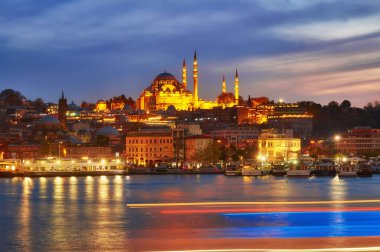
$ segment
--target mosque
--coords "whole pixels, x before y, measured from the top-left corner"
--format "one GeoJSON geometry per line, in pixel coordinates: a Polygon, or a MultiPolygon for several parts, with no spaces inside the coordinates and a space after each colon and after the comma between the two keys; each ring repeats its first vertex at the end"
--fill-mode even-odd
{"type": "Polygon", "coordinates": [[[233,98],[229,100],[228,104],[221,104],[218,100],[212,101],[206,101],[198,97],[198,65],[196,52],[194,53],[193,70],[193,94],[189,89],[187,83],[187,72],[185,59],[183,60],[182,75],[182,84],[177,80],[174,75],[166,72],[157,75],[149,87],[145,88],[137,100],[137,108],[146,111],[167,110],[169,106],[174,106],[176,110],[187,110],[189,111],[199,109],[211,109],[218,106],[227,106],[229,107],[238,105],[239,101],[239,82],[237,69],[235,75],[235,94],[226,93],[226,86],[225,79],[223,76],[222,91],[221,95],[230,94],[233,98]]]}

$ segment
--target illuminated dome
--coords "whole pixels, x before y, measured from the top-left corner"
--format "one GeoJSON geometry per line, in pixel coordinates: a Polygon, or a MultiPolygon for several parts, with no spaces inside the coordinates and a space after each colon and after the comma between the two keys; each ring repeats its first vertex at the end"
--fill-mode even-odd
{"type": "Polygon", "coordinates": [[[157,78],[154,79],[154,81],[167,80],[172,80],[177,81],[174,75],[170,74],[172,73],[162,72],[164,73],[161,73],[155,77],[157,78]]]}
{"type": "Polygon", "coordinates": [[[110,126],[108,126],[101,128],[97,133],[97,135],[106,136],[106,137],[115,136],[119,136],[119,131],[114,128],[110,126]]]}
{"type": "Polygon", "coordinates": [[[175,78],[175,76],[170,73],[164,72],[156,76],[151,85],[146,89],[154,94],[160,92],[167,92],[171,93],[176,92],[184,92],[185,90],[184,86],[175,78]]]}

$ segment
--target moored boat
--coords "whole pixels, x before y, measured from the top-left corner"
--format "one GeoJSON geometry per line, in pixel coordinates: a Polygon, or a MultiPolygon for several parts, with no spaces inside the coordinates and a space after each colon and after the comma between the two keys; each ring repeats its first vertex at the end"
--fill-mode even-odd
{"type": "Polygon", "coordinates": [[[360,177],[368,177],[372,176],[372,171],[371,166],[367,163],[360,163],[358,164],[357,175],[360,177]]]}
{"type": "Polygon", "coordinates": [[[369,161],[369,164],[373,173],[380,173],[380,157],[371,157],[369,161]]]}
{"type": "Polygon", "coordinates": [[[264,171],[260,169],[250,166],[244,166],[242,170],[242,176],[261,176],[265,175],[264,171]]]}
{"type": "Polygon", "coordinates": [[[234,165],[230,165],[226,167],[225,174],[227,176],[238,176],[242,175],[242,172],[240,168],[234,165]]]}
{"type": "Polygon", "coordinates": [[[275,176],[285,176],[287,173],[287,168],[285,164],[283,163],[276,163],[278,164],[273,164],[271,167],[271,174],[275,176]]]}
{"type": "Polygon", "coordinates": [[[309,177],[310,175],[310,171],[313,166],[314,161],[312,157],[306,156],[308,157],[301,157],[299,161],[297,160],[295,160],[291,161],[291,164],[289,169],[287,172],[287,176],[290,177],[309,177]]]}
{"type": "Polygon", "coordinates": [[[315,167],[312,172],[313,175],[318,176],[336,176],[337,172],[335,165],[334,159],[330,158],[328,158],[318,159],[315,165],[315,167]]]}
{"type": "Polygon", "coordinates": [[[338,175],[340,177],[356,177],[357,175],[357,171],[355,166],[350,164],[343,164],[339,166],[338,175]]]}

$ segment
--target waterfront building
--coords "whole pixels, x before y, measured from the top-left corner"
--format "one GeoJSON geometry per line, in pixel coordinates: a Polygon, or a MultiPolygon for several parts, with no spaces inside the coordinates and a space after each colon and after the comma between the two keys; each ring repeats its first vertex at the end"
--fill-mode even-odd
{"type": "Polygon", "coordinates": [[[28,172],[58,172],[93,171],[121,170],[124,170],[124,162],[120,159],[107,159],[103,158],[91,159],[79,159],[57,158],[47,158],[45,159],[25,160],[22,164],[23,171],[28,172]]]}
{"type": "Polygon", "coordinates": [[[39,145],[31,144],[10,144],[5,146],[4,153],[4,158],[7,159],[21,159],[19,160],[30,159],[38,158],[41,156],[40,153],[40,147],[39,145]]]}
{"type": "Polygon", "coordinates": [[[373,129],[369,127],[356,127],[352,129],[341,135],[335,139],[336,147],[339,152],[344,153],[355,155],[360,154],[368,154],[376,156],[380,154],[380,129],[373,129]]]}
{"type": "Polygon", "coordinates": [[[285,134],[283,133],[279,133],[274,129],[269,129],[267,130],[262,130],[262,131],[258,138],[258,159],[263,161],[272,162],[289,161],[293,159],[297,159],[300,154],[301,150],[301,140],[298,138],[293,138],[291,131],[289,131],[285,134]]]}
{"type": "MultiPolygon", "coordinates": [[[[199,97],[199,87],[198,64],[197,56],[195,51],[193,63],[193,82],[194,88],[193,93],[188,89],[186,64],[185,60],[183,61],[182,72],[182,82],[180,82],[171,74],[166,71],[156,76],[150,86],[143,90],[143,91],[137,100],[137,107],[142,110],[146,111],[167,110],[170,106],[174,106],[175,109],[179,111],[189,111],[199,109],[211,109],[215,107],[220,106],[217,101],[206,101],[200,98],[199,97]]],[[[236,70],[235,83],[235,97],[238,97],[239,87],[239,82],[236,70]]],[[[235,99],[236,105],[239,101],[235,99]]]]}
{"type": "Polygon", "coordinates": [[[227,143],[229,145],[233,144],[233,145],[241,147],[252,144],[257,144],[257,140],[260,133],[260,131],[257,127],[250,125],[242,125],[238,126],[232,126],[213,130],[210,132],[212,137],[215,139],[221,140],[223,143],[227,143]]]}
{"type": "Polygon", "coordinates": [[[112,158],[116,155],[112,152],[112,148],[109,146],[66,146],[64,150],[65,155],[63,155],[67,158],[74,158],[78,159],[83,158],[112,158]]]}
{"type": "Polygon", "coordinates": [[[145,129],[133,132],[128,132],[126,136],[126,157],[128,162],[136,165],[143,166],[153,166],[158,163],[167,162],[171,162],[173,158],[173,136],[172,131],[168,128],[164,128],[162,129],[145,129]]]}

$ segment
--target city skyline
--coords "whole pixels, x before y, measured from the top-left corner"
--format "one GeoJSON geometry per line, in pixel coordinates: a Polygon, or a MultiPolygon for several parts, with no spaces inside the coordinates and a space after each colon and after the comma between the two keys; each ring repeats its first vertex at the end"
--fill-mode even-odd
{"type": "MultiPolygon", "coordinates": [[[[56,1],[40,1],[36,4],[26,0],[14,1],[5,0],[1,3],[0,46],[0,81],[2,89],[11,88],[19,91],[31,100],[40,97],[47,101],[57,101],[63,88],[68,99],[78,103],[84,100],[94,102],[117,95],[125,94],[136,99],[144,88],[150,84],[156,75],[166,70],[180,80],[182,60],[191,61],[194,50],[198,52],[200,95],[206,99],[213,99],[221,93],[222,79],[225,74],[227,82],[227,91],[232,92],[235,68],[239,68],[240,92],[245,100],[249,96],[266,96],[275,100],[282,98],[287,101],[311,100],[325,104],[332,100],[340,102],[345,99],[360,107],[371,101],[379,100],[379,43],[380,29],[376,24],[380,18],[380,3],[372,1],[344,1],[324,0],[309,2],[293,0],[283,1],[195,1],[184,3],[180,1],[150,1],[149,5],[136,1],[116,1],[90,0],[60,2],[56,1]]],[[[194,85],[189,78],[188,85],[191,91],[194,85]]]]}

